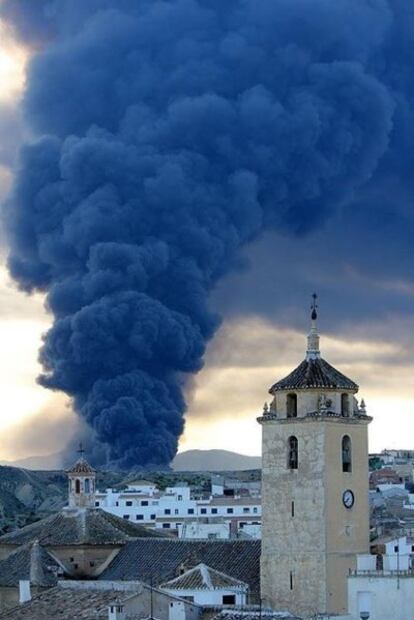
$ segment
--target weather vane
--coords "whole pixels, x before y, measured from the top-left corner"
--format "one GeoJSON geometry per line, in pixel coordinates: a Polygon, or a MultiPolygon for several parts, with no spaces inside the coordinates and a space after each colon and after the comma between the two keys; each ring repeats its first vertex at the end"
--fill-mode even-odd
{"type": "Polygon", "coordinates": [[[316,320],[317,316],[317,310],[318,306],[316,302],[318,297],[316,293],[313,293],[312,296],[313,300],[311,306],[312,313],[311,316],[312,320],[316,320]]]}

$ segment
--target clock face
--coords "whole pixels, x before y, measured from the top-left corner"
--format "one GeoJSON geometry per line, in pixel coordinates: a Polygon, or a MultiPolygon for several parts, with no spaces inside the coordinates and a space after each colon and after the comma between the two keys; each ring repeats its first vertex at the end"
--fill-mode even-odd
{"type": "Polygon", "coordinates": [[[352,508],[353,505],[355,500],[354,495],[352,491],[348,489],[349,490],[344,491],[342,499],[343,503],[346,508],[352,508]]]}

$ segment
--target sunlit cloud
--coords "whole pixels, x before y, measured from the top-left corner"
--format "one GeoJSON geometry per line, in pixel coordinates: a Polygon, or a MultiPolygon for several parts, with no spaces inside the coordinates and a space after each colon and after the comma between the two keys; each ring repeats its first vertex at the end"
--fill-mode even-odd
{"type": "Polygon", "coordinates": [[[13,100],[22,92],[25,82],[25,71],[29,55],[27,50],[21,45],[14,40],[10,31],[4,22],[0,21],[0,102],[7,102],[13,100]]]}
{"type": "MultiPolygon", "coordinates": [[[[211,446],[257,455],[261,453],[261,429],[256,421],[265,401],[271,401],[267,390],[277,380],[285,376],[304,358],[306,334],[274,324],[257,317],[249,317],[225,322],[208,350],[205,367],[196,378],[189,396],[189,409],[185,434],[181,441],[180,450],[195,449],[211,446]]],[[[414,361],[401,362],[401,352],[403,347],[399,341],[387,341],[383,339],[361,338],[362,328],[352,335],[334,337],[321,335],[321,347],[324,358],[334,365],[360,385],[360,396],[366,399],[370,414],[375,418],[370,428],[370,449],[375,450],[403,445],[405,433],[414,432],[414,361]]]]}

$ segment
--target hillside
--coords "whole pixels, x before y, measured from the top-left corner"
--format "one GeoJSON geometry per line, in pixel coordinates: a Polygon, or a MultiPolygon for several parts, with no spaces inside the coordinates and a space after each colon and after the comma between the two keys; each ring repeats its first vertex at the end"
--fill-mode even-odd
{"type": "MultiPolygon", "coordinates": [[[[61,509],[67,502],[68,483],[66,472],[57,470],[45,471],[30,470],[17,467],[5,466],[0,466],[0,534],[35,521],[61,509]]],[[[137,472],[97,471],[97,489],[102,490],[109,488],[124,488],[128,483],[144,478],[153,482],[162,490],[179,482],[187,483],[200,493],[210,491],[210,473],[201,471],[141,471],[137,472]]],[[[241,479],[252,480],[260,479],[260,470],[244,471],[233,475],[241,479]]]]}
{"type": "MultiPolygon", "coordinates": [[[[173,471],[238,471],[252,469],[257,469],[261,467],[261,457],[257,456],[249,456],[230,451],[212,449],[214,450],[191,450],[182,452],[176,455],[171,464],[173,471]]],[[[62,460],[62,455],[58,453],[45,456],[34,456],[14,461],[0,461],[0,465],[23,468],[31,470],[56,470],[61,466],[62,460]]]]}
{"type": "Polygon", "coordinates": [[[261,457],[249,456],[225,450],[190,450],[178,454],[172,462],[172,468],[176,471],[236,471],[252,469],[257,469],[261,467],[261,457]]]}

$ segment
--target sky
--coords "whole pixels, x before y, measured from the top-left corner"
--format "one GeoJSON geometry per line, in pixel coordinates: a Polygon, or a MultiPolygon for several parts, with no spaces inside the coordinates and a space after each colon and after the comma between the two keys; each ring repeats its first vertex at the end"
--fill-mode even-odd
{"type": "MultiPolygon", "coordinates": [[[[315,290],[319,296],[319,322],[322,356],[359,384],[361,393],[374,420],[370,427],[370,451],[393,447],[412,448],[414,379],[414,292],[412,244],[413,224],[412,186],[404,169],[413,153],[397,144],[398,157],[392,152],[384,162],[372,164],[369,172],[348,190],[346,200],[341,199],[337,208],[322,219],[319,207],[309,206],[305,213],[294,214],[293,233],[289,216],[273,227],[269,226],[247,238],[238,252],[235,265],[212,284],[208,295],[211,312],[221,317],[221,324],[207,336],[203,367],[186,380],[184,390],[187,406],[185,429],[179,440],[179,450],[219,448],[255,455],[260,454],[261,428],[255,421],[269,397],[267,389],[296,366],[304,358],[311,295],[315,290]]],[[[10,241],[3,234],[0,276],[0,331],[2,346],[0,363],[0,459],[9,460],[35,454],[58,452],[80,434],[89,430],[73,411],[70,399],[59,389],[51,390],[35,382],[42,370],[38,357],[43,335],[53,326],[53,314],[44,307],[47,290],[19,290],[5,268],[10,241]]],[[[35,139],[34,125],[29,122],[27,93],[34,93],[28,74],[29,61],[42,54],[35,39],[19,34],[2,22],[0,26],[0,201],[5,202],[14,177],[18,145],[35,139]]],[[[398,118],[394,118],[389,143],[398,129],[398,118]]],[[[402,117],[412,131],[412,124],[407,111],[402,117]]],[[[85,397],[73,388],[74,399],[85,397]]],[[[332,190],[327,199],[337,200],[332,190]]],[[[37,120],[37,133],[44,120],[37,120]]]]}

